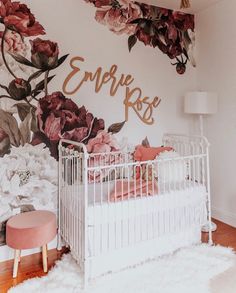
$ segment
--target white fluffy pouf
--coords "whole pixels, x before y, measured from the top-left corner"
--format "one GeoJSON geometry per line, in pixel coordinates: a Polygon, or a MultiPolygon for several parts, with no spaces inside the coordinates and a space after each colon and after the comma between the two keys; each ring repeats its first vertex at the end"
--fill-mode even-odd
{"type": "MultiPolygon", "coordinates": [[[[173,254],[147,262],[134,268],[130,268],[117,273],[109,274],[91,281],[88,286],[86,293],[146,293],[210,293],[209,284],[212,278],[225,271],[235,264],[235,255],[232,249],[219,246],[210,246],[202,244],[197,246],[182,249],[173,254]]],[[[63,256],[62,260],[58,261],[53,269],[45,277],[30,279],[19,285],[10,289],[8,293],[33,293],[31,292],[44,293],[74,293],[85,292],[81,289],[82,279],[77,265],[70,254],[63,256]]]]}

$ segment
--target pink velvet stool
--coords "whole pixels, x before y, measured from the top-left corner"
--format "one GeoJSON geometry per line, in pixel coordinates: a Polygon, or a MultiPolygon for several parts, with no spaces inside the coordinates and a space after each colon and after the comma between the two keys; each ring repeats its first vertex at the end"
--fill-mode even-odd
{"type": "Polygon", "coordinates": [[[26,249],[30,249],[38,247],[42,247],[42,251],[43,265],[44,272],[47,272],[47,244],[54,239],[57,233],[57,224],[56,215],[51,212],[42,210],[40,211],[33,211],[20,214],[14,216],[8,220],[6,227],[6,241],[7,245],[15,250],[13,276],[14,279],[17,275],[18,267],[18,263],[20,259],[21,250],[26,249]]]}

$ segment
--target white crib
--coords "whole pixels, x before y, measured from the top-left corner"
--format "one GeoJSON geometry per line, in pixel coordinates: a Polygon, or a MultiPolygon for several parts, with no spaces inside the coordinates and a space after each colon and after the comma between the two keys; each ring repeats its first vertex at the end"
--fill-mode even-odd
{"type": "MultiPolygon", "coordinates": [[[[159,158],[151,161],[139,162],[134,161],[131,153],[88,154],[84,145],[73,141],[61,140],[59,147],[59,234],[65,243],[70,246],[71,253],[80,266],[86,284],[90,279],[111,271],[116,271],[174,251],[181,247],[201,242],[201,228],[211,217],[211,212],[209,168],[209,143],[205,137],[168,134],[163,136],[163,146],[172,146],[178,155],[168,158],[159,158]]],[[[212,243],[212,235],[209,231],[209,243],[212,243]]]]}

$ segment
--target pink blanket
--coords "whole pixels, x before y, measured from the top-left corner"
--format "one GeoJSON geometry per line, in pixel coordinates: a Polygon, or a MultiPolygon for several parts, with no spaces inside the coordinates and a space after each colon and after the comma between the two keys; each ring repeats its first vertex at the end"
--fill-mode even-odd
{"type": "Polygon", "coordinates": [[[152,184],[152,182],[138,179],[139,180],[130,180],[132,181],[120,180],[116,181],[115,185],[113,189],[110,194],[110,201],[116,201],[125,199],[138,197],[145,196],[150,196],[156,194],[158,190],[157,185],[156,183],[152,184]]]}

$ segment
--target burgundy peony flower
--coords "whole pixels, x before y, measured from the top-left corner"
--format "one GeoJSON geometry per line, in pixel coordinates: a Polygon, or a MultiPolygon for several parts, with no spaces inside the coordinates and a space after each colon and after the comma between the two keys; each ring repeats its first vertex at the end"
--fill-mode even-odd
{"type": "Polygon", "coordinates": [[[31,45],[31,60],[34,65],[36,68],[45,70],[54,68],[57,66],[58,62],[58,57],[59,53],[58,44],[50,41],[51,40],[43,40],[39,38],[35,38],[37,39],[33,40],[30,41],[31,45]]]}
{"type": "Polygon", "coordinates": [[[94,4],[95,7],[100,8],[104,6],[107,6],[112,4],[112,0],[85,0],[85,2],[94,4]]]}
{"type": "Polygon", "coordinates": [[[150,34],[147,34],[144,29],[138,26],[136,29],[136,32],[135,33],[138,39],[146,45],[151,45],[152,37],[151,38],[150,34]]]}
{"type": "Polygon", "coordinates": [[[126,0],[121,0],[118,2],[116,1],[117,5],[110,6],[105,6],[97,10],[96,13],[95,19],[100,23],[107,26],[112,31],[117,34],[121,34],[125,33],[129,35],[134,33],[135,31],[136,26],[135,24],[131,24],[130,22],[135,19],[140,18],[143,16],[141,11],[140,6],[133,2],[126,0]]]}
{"type": "Polygon", "coordinates": [[[9,93],[12,98],[16,100],[21,100],[25,99],[29,95],[31,91],[31,87],[29,83],[23,79],[21,78],[17,78],[10,82],[8,89],[9,89],[9,93]]]}
{"type": "Polygon", "coordinates": [[[7,134],[0,128],[0,157],[4,156],[6,154],[10,147],[10,140],[7,134]]]}
{"type": "Polygon", "coordinates": [[[180,12],[174,11],[172,15],[175,26],[179,29],[183,31],[187,31],[188,29],[192,29],[190,30],[194,31],[194,15],[182,13],[180,12]]]}
{"type": "Polygon", "coordinates": [[[1,0],[0,3],[0,16],[3,18],[12,13],[16,8],[17,3],[16,5],[16,3],[12,3],[11,0],[1,0]]]}
{"type": "Polygon", "coordinates": [[[45,33],[44,29],[40,23],[36,21],[34,16],[31,12],[29,8],[24,4],[20,4],[19,2],[12,2],[8,0],[3,0],[5,1],[1,1],[0,10],[0,14],[3,19],[3,22],[9,29],[14,30],[18,32],[23,36],[29,37],[30,36],[36,36],[45,34],[45,33]]]}
{"type": "Polygon", "coordinates": [[[78,107],[72,100],[67,98],[60,92],[55,92],[51,95],[45,96],[39,100],[39,104],[36,113],[38,120],[38,124],[40,132],[35,135],[33,141],[33,145],[41,142],[45,142],[49,147],[53,156],[57,157],[55,146],[57,147],[57,145],[60,139],[63,138],[85,143],[91,138],[95,137],[99,130],[104,130],[104,120],[96,118],[83,107],[78,107]]]}

